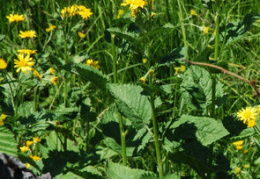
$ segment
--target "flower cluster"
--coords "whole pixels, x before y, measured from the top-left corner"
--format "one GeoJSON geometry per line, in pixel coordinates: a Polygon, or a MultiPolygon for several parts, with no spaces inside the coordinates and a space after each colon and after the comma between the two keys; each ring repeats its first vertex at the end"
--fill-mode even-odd
{"type": "Polygon", "coordinates": [[[257,109],[253,107],[247,107],[243,109],[242,109],[239,111],[237,113],[238,120],[243,121],[243,123],[244,123],[249,127],[254,127],[256,124],[257,115],[260,114],[258,110],[258,107],[257,109]]]}
{"type": "MultiPolygon", "coordinates": [[[[27,153],[29,150],[30,155],[28,156],[31,158],[35,161],[41,160],[42,158],[36,155],[32,155],[33,151],[32,153],[33,149],[35,149],[36,145],[42,140],[38,137],[33,137],[33,140],[28,140],[24,143],[26,144],[21,147],[20,148],[21,151],[25,153],[27,153]]],[[[27,166],[25,167],[29,168],[30,166],[30,164],[26,164],[27,166]]]]}
{"type": "Polygon", "coordinates": [[[244,141],[242,140],[234,142],[233,143],[236,147],[237,150],[239,150],[243,148],[243,145],[244,141]]]}
{"type": "Polygon", "coordinates": [[[71,5],[73,6],[65,7],[65,8],[61,10],[62,17],[63,17],[71,16],[80,15],[82,19],[89,19],[93,13],[92,14],[91,9],[89,9],[82,5],[71,5]]]}
{"type": "Polygon", "coordinates": [[[136,12],[138,8],[144,8],[145,5],[149,5],[147,4],[149,3],[143,0],[124,0],[123,4],[122,2],[121,5],[122,6],[128,6],[128,4],[132,12],[131,16],[136,16],[136,12]]]}
{"type": "Polygon", "coordinates": [[[6,16],[9,21],[9,23],[15,22],[19,22],[24,21],[25,17],[24,19],[24,15],[12,14],[8,15],[10,16],[6,16]]]}
{"type": "Polygon", "coordinates": [[[98,69],[101,67],[97,64],[100,62],[96,61],[92,60],[94,59],[89,59],[86,61],[86,65],[91,66],[92,66],[97,69],[98,69]]]}

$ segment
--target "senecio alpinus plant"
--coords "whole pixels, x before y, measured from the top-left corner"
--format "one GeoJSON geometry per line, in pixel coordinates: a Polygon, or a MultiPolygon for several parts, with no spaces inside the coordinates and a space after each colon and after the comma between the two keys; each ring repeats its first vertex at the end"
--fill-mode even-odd
{"type": "Polygon", "coordinates": [[[0,152],[17,157],[37,176],[48,172],[56,179],[77,178],[145,179],[206,178],[260,178],[260,157],[259,153],[260,133],[260,101],[259,70],[260,64],[259,29],[260,15],[256,13],[260,7],[260,2],[256,0],[237,1],[211,0],[162,0],[116,0],[112,1],[72,0],[17,0],[0,3],[0,19],[1,23],[0,34],[0,152]]]}

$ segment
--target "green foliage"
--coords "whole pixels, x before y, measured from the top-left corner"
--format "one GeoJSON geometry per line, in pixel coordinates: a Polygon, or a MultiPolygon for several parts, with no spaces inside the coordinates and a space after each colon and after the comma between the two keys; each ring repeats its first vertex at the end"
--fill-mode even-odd
{"type": "Polygon", "coordinates": [[[12,155],[12,156],[16,157],[18,156],[17,149],[18,144],[15,139],[14,136],[14,135],[11,131],[6,128],[2,126],[0,128],[0,152],[4,153],[8,155],[12,155]]]}

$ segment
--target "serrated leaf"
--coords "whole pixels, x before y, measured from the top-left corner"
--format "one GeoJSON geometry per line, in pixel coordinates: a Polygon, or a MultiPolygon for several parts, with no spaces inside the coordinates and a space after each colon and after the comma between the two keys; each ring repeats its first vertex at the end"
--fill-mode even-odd
{"type": "Polygon", "coordinates": [[[149,36],[152,36],[164,33],[168,33],[176,28],[176,26],[175,26],[170,23],[166,23],[163,27],[160,27],[150,30],[148,33],[149,36]]]}
{"type": "Polygon", "coordinates": [[[117,27],[112,27],[114,28],[108,28],[107,31],[109,31],[109,32],[118,36],[132,43],[136,43],[137,41],[137,39],[139,35],[139,33],[129,32],[123,32],[122,30],[117,27]]]}
{"type": "Polygon", "coordinates": [[[142,170],[136,169],[132,169],[128,167],[109,161],[108,163],[108,167],[106,171],[109,179],[144,179],[157,179],[157,177],[154,173],[142,170]]]}
{"type": "Polygon", "coordinates": [[[221,122],[212,118],[206,117],[198,117],[186,115],[182,115],[180,119],[178,121],[174,122],[171,128],[174,129],[174,136],[175,134],[177,139],[178,138],[178,134],[182,139],[188,139],[196,137],[196,141],[197,139],[203,146],[209,145],[214,142],[228,135],[229,133],[225,128],[221,122]],[[179,130],[177,129],[181,127],[185,129],[185,132],[184,130],[178,131],[179,130]]]}
{"type": "Polygon", "coordinates": [[[168,66],[168,67],[173,64],[177,63],[181,63],[183,60],[183,59],[187,57],[187,47],[183,47],[181,48],[173,49],[171,53],[162,57],[163,58],[160,58],[159,62],[159,66],[168,66]]]}
{"type": "Polygon", "coordinates": [[[108,86],[110,91],[115,98],[116,98],[116,102],[121,113],[127,117],[132,123],[136,129],[140,129],[144,127],[147,123],[148,125],[151,118],[151,108],[150,103],[147,96],[142,94],[143,89],[139,86],[128,84],[129,85],[115,84],[109,84],[108,86]]]}
{"type": "Polygon", "coordinates": [[[0,128],[0,152],[4,153],[8,155],[12,155],[12,156],[16,157],[18,156],[17,149],[18,144],[17,143],[14,137],[14,135],[11,131],[6,128],[2,126],[0,128]]]}
{"type": "Polygon", "coordinates": [[[102,74],[102,72],[95,68],[91,66],[87,66],[86,64],[74,64],[76,65],[72,68],[72,72],[78,74],[83,81],[85,82],[89,82],[89,81],[96,85],[98,87],[102,89],[105,89],[108,80],[106,76],[102,74]]]}
{"type": "MultiPolygon", "coordinates": [[[[195,109],[201,109],[205,112],[207,107],[211,105],[212,99],[212,80],[210,75],[208,71],[201,67],[195,66],[191,66],[184,74],[182,77],[183,79],[181,86],[181,90],[183,93],[183,97],[185,102],[190,108],[195,109]]],[[[223,86],[218,80],[216,83],[216,91],[215,98],[216,96],[216,101],[221,101],[220,99],[224,96],[223,87],[223,86]]]]}

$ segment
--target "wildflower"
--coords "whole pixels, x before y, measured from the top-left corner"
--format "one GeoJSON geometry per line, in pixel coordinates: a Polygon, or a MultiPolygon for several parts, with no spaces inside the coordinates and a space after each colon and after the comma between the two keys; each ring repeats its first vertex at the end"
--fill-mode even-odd
{"type": "Polygon", "coordinates": [[[3,126],[4,125],[4,121],[1,119],[0,120],[0,126],[3,126]]]}
{"type": "Polygon", "coordinates": [[[203,26],[202,26],[201,30],[202,30],[204,35],[207,35],[209,30],[209,27],[203,26]]]}
{"type": "Polygon", "coordinates": [[[179,74],[178,73],[180,69],[179,67],[174,67],[175,73],[175,74],[179,74]]]}
{"type": "Polygon", "coordinates": [[[191,15],[193,16],[197,16],[197,14],[196,10],[192,9],[190,12],[191,15]]]}
{"type": "Polygon", "coordinates": [[[36,69],[32,68],[34,76],[35,75],[38,79],[39,77],[39,80],[41,80],[43,76],[39,74],[39,73],[36,69]]]}
{"type": "Polygon", "coordinates": [[[119,8],[117,16],[118,20],[124,13],[124,10],[120,9],[119,8]]]}
{"type": "Polygon", "coordinates": [[[248,164],[244,165],[243,167],[247,169],[250,168],[250,165],[248,164]]]}
{"type": "Polygon", "coordinates": [[[58,27],[56,26],[51,24],[52,25],[48,25],[50,26],[44,30],[47,32],[48,32],[52,31],[58,27]]]}
{"type": "Polygon", "coordinates": [[[89,59],[86,61],[86,65],[91,66],[92,66],[97,69],[98,69],[101,67],[97,64],[100,62],[96,61],[92,60],[94,59],[89,59]]]}
{"type": "Polygon", "coordinates": [[[52,67],[48,69],[48,72],[52,74],[55,74],[55,69],[52,67]]]}
{"type": "Polygon", "coordinates": [[[40,142],[42,140],[38,137],[33,137],[33,141],[36,143],[40,142]]]}
{"type": "Polygon", "coordinates": [[[248,153],[248,150],[244,149],[243,152],[244,154],[248,153]]]}
{"type": "Polygon", "coordinates": [[[32,30],[30,31],[20,31],[19,37],[20,36],[22,38],[32,38],[37,37],[36,33],[37,32],[32,30]]]}
{"type": "Polygon", "coordinates": [[[0,116],[0,120],[5,120],[7,116],[5,114],[1,114],[0,116]]]}
{"type": "Polygon", "coordinates": [[[30,147],[34,142],[29,140],[26,141],[26,146],[30,147]]]}
{"type": "Polygon", "coordinates": [[[10,16],[6,16],[9,21],[9,23],[16,22],[24,21],[25,17],[24,19],[24,15],[12,14],[8,15],[10,16]]]}
{"type": "Polygon", "coordinates": [[[157,14],[153,12],[152,12],[150,16],[152,18],[157,14]]]}
{"type": "Polygon", "coordinates": [[[236,174],[240,173],[241,169],[242,168],[236,167],[235,171],[233,172],[236,174]]]}
{"type": "Polygon", "coordinates": [[[260,105],[257,106],[257,111],[260,116],[260,105]]]}
{"type": "Polygon", "coordinates": [[[236,146],[237,150],[238,150],[242,149],[244,141],[242,140],[238,141],[232,143],[236,146]]]}
{"type": "Polygon", "coordinates": [[[148,4],[146,1],[142,0],[125,0],[122,4],[121,2],[121,6],[125,6],[129,5],[132,12],[131,16],[136,16],[136,10],[139,8],[144,8],[145,5],[149,5],[148,4]]]}
{"type": "Polygon", "coordinates": [[[20,150],[23,152],[27,152],[29,149],[29,147],[27,146],[24,146],[20,147],[20,150]]]}
{"type": "Polygon", "coordinates": [[[146,81],[146,78],[144,77],[142,77],[138,80],[141,81],[144,85],[146,81]]]}
{"type": "Polygon", "coordinates": [[[59,77],[54,77],[52,78],[51,79],[51,83],[52,83],[57,86],[59,83],[59,77]]]}
{"type": "Polygon", "coordinates": [[[80,32],[78,32],[79,37],[82,39],[84,39],[86,36],[84,33],[80,32]]]}
{"type": "Polygon", "coordinates": [[[91,15],[93,15],[93,13],[91,11],[91,9],[87,9],[86,7],[86,9],[78,11],[77,14],[80,15],[82,19],[89,19],[91,15]]]}
{"type": "Polygon", "coordinates": [[[186,69],[187,68],[183,65],[181,65],[180,70],[182,72],[184,72],[186,69]]]}
{"type": "Polygon", "coordinates": [[[0,58],[0,71],[2,69],[6,69],[7,65],[6,61],[2,58],[0,58]]]}
{"type": "Polygon", "coordinates": [[[32,66],[36,63],[32,61],[32,58],[30,58],[30,55],[26,55],[26,57],[24,57],[24,54],[18,54],[17,56],[19,60],[15,59],[14,62],[15,66],[13,67],[17,68],[17,72],[16,70],[17,73],[21,71],[27,73],[28,69],[30,71],[32,70],[32,66]]]}
{"type": "Polygon", "coordinates": [[[257,110],[255,108],[251,107],[246,107],[246,108],[241,110],[237,112],[237,117],[239,117],[238,121],[239,120],[244,122],[243,123],[247,124],[249,128],[250,127],[254,127],[256,124],[255,120],[257,119],[257,110]]]}
{"type": "Polygon", "coordinates": [[[149,70],[148,73],[150,76],[154,76],[155,74],[154,70],[149,70]]]}
{"type": "Polygon", "coordinates": [[[142,62],[145,64],[147,63],[147,59],[145,58],[141,60],[143,61],[142,62]]]}
{"type": "Polygon", "coordinates": [[[26,54],[31,55],[32,54],[36,54],[37,52],[36,53],[37,50],[23,49],[19,49],[21,50],[17,50],[17,53],[26,54]]]}
{"type": "Polygon", "coordinates": [[[27,163],[24,164],[27,169],[30,168],[31,164],[27,163]]]}
{"type": "Polygon", "coordinates": [[[34,161],[38,161],[42,159],[41,157],[34,155],[33,155],[28,156],[34,160],[34,161]]]}
{"type": "Polygon", "coordinates": [[[77,12],[77,6],[75,5],[73,5],[69,7],[65,7],[65,8],[61,10],[62,17],[67,17],[67,15],[71,16],[75,16],[77,12]]]}

